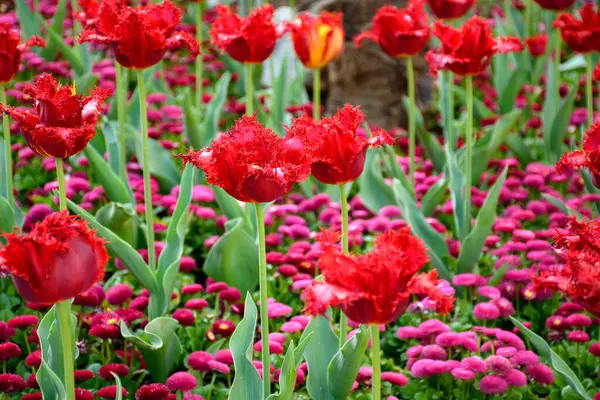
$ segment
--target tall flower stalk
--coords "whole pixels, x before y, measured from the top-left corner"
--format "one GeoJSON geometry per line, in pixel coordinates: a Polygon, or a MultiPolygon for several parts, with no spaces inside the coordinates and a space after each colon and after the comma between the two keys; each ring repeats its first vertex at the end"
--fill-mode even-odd
{"type": "Polygon", "coordinates": [[[257,202],[256,211],[258,232],[259,252],[259,279],[260,301],[260,317],[261,341],[262,347],[261,351],[262,359],[263,387],[264,398],[267,399],[269,397],[271,389],[270,376],[270,363],[269,340],[268,307],[268,291],[267,272],[266,249],[265,235],[264,216],[263,204],[257,202]]]}
{"type": "Polygon", "coordinates": [[[588,128],[592,126],[594,118],[593,99],[593,74],[592,57],[590,53],[585,55],[586,61],[586,98],[587,110],[588,128]]]}
{"type": "MultiPolygon", "coordinates": [[[[12,161],[11,138],[9,119],[8,115],[4,114],[2,117],[3,137],[4,153],[5,153],[4,164],[4,168],[6,180],[5,184],[7,199],[10,207],[14,209],[15,204],[13,184],[12,161]]],[[[0,84],[0,104],[7,107],[7,102],[5,88],[5,84],[0,84]]]]}
{"type": "Polygon", "coordinates": [[[119,166],[121,178],[125,184],[127,181],[127,170],[126,165],[127,161],[126,159],[127,155],[125,131],[125,114],[127,103],[127,70],[118,63],[115,63],[116,75],[117,106],[118,127],[120,154],[119,166]]]}
{"type": "Polygon", "coordinates": [[[320,119],[321,103],[321,69],[314,69],[313,72],[313,118],[316,122],[320,119]]]}
{"type": "Polygon", "coordinates": [[[406,66],[408,82],[409,106],[409,173],[411,185],[414,187],[416,182],[415,183],[416,162],[415,164],[416,142],[415,110],[416,105],[415,92],[415,83],[413,63],[413,57],[406,57],[406,66]]]}
{"type": "Polygon", "coordinates": [[[245,70],[245,74],[246,96],[246,116],[250,116],[254,114],[254,106],[253,102],[254,98],[253,81],[253,68],[252,64],[244,64],[245,70]]]}
{"type": "MultiPolygon", "coordinates": [[[[202,106],[203,90],[203,73],[204,67],[203,58],[200,54],[196,59],[195,65],[196,85],[196,106],[198,109],[202,106]]],[[[195,15],[196,29],[196,40],[199,46],[202,47],[203,37],[203,2],[197,2],[196,5],[195,15]]]]}
{"type": "Polygon", "coordinates": [[[372,347],[371,345],[372,359],[372,400],[381,400],[381,368],[380,351],[381,353],[380,344],[380,332],[379,325],[370,325],[371,333],[372,347]]]}
{"type": "MultiPolygon", "coordinates": [[[[341,206],[342,228],[342,250],[345,254],[349,252],[349,245],[348,210],[348,205],[346,189],[345,184],[339,184],[340,192],[341,206]]],[[[343,311],[340,314],[340,326],[339,345],[341,349],[346,340],[348,327],[347,318],[343,311]]]]}
{"type": "Polygon", "coordinates": [[[465,210],[465,217],[464,226],[468,233],[471,228],[471,221],[472,217],[471,210],[472,206],[471,195],[472,179],[473,181],[472,172],[473,136],[473,98],[472,75],[465,76],[467,107],[467,123],[465,137],[465,177],[466,181],[465,186],[465,200],[464,204],[465,210]]]}

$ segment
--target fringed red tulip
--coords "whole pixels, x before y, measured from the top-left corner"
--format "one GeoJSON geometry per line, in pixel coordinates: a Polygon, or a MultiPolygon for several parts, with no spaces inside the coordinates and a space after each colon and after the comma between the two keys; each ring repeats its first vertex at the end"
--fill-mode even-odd
{"type": "Polygon", "coordinates": [[[533,0],[538,4],[544,9],[553,11],[564,10],[570,8],[575,2],[575,0],[533,0]]]}
{"type": "Polygon", "coordinates": [[[12,80],[18,72],[22,55],[28,48],[36,46],[41,47],[45,47],[46,42],[42,39],[36,36],[34,36],[24,42],[21,42],[21,38],[18,32],[14,31],[9,24],[0,24],[0,84],[6,83],[12,80]]]}
{"type": "Polygon", "coordinates": [[[560,29],[561,37],[573,51],[584,53],[588,53],[600,50],[600,12],[594,9],[592,4],[586,3],[579,12],[580,19],[569,13],[561,13],[553,23],[553,27],[560,29]]]}
{"type": "Polygon", "coordinates": [[[435,16],[441,19],[446,19],[451,20],[460,18],[467,14],[473,5],[476,0],[427,0],[427,3],[435,16]]]}
{"type": "MultiPolygon", "coordinates": [[[[593,177],[600,177],[600,122],[597,122],[588,130],[584,133],[582,144],[582,149],[563,154],[563,155],[556,165],[557,172],[561,174],[566,167],[575,168],[585,168],[589,170],[593,177]]],[[[596,181],[600,182],[597,178],[596,181]]]]}

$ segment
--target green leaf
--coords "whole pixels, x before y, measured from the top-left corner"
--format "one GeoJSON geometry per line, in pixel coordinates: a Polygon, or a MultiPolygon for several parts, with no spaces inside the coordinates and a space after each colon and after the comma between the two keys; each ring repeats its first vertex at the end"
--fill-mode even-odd
{"type": "Polygon", "coordinates": [[[583,54],[576,54],[564,62],[560,64],[559,69],[560,73],[565,72],[577,71],[581,72],[585,70],[587,65],[586,60],[583,54]]]}
{"type": "Polygon", "coordinates": [[[19,22],[21,37],[24,39],[28,39],[35,35],[40,36],[40,25],[38,21],[40,21],[36,18],[36,14],[25,0],[15,0],[14,4],[15,4],[17,19],[19,22]]]}
{"type": "MultiPolygon", "coordinates": [[[[13,211],[8,202],[5,198],[0,196],[0,233],[9,233],[14,231],[16,224],[14,216],[13,211]]],[[[0,235],[0,242],[5,243],[3,236],[0,235]]]]}
{"type": "Polygon", "coordinates": [[[118,139],[119,131],[119,126],[117,121],[107,121],[103,124],[102,133],[105,140],[105,144],[109,157],[108,163],[113,171],[117,176],[121,176],[120,173],[120,157],[121,159],[120,144],[118,139]]]}
{"type": "Polygon", "coordinates": [[[487,168],[487,163],[489,160],[503,143],[511,130],[518,121],[522,110],[516,109],[507,113],[497,120],[493,127],[490,139],[486,147],[486,156],[485,165],[487,168]]]}
{"type": "Polygon", "coordinates": [[[174,319],[163,317],[159,317],[149,322],[144,329],[138,334],[133,333],[122,320],[120,326],[122,336],[126,339],[135,344],[142,355],[147,366],[146,367],[154,382],[165,382],[171,372],[181,357],[182,353],[182,347],[175,330],[181,325],[174,319]]]}
{"type": "Polygon", "coordinates": [[[368,150],[366,157],[364,171],[358,179],[359,189],[359,194],[365,206],[376,214],[383,206],[394,204],[394,195],[390,186],[384,182],[381,167],[381,158],[374,150],[368,150]]]}
{"type": "Polygon", "coordinates": [[[521,322],[511,316],[510,317],[511,321],[536,349],[539,355],[545,358],[549,362],[551,367],[566,381],[571,388],[585,400],[591,400],[591,398],[580,381],[573,371],[563,359],[555,352],[552,349],[546,341],[538,335],[524,326],[521,322]]]}
{"type": "MultiPolygon", "coordinates": [[[[493,116],[493,112],[477,97],[474,97],[473,100],[474,112],[474,116],[477,120],[493,116]]],[[[459,104],[466,104],[466,90],[462,87],[454,85],[454,93],[457,99],[459,104]]]]}
{"type": "Polygon", "coordinates": [[[512,110],[515,111],[514,106],[516,97],[524,84],[526,83],[529,76],[529,73],[527,69],[523,67],[519,67],[511,72],[507,80],[507,84],[500,93],[498,100],[499,110],[501,114],[506,114],[512,110]]]}
{"type": "Polygon", "coordinates": [[[410,192],[413,197],[415,197],[414,190],[405,172],[400,166],[397,161],[395,150],[392,146],[385,146],[384,151],[377,150],[380,154],[385,166],[391,171],[391,176],[399,180],[410,192]]]}
{"type": "Polygon", "coordinates": [[[346,342],[329,363],[327,370],[327,377],[329,389],[333,399],[340,400],[346,399],[350,392],[363,360],[365,352],[370,339],[370,331],[368,325],[361,325],[359,329],[351,339],[346,342]]]}
{"type": "MultiPolygon", "coordinates": [[[[192,200],[192,192],[194,180],[194,165],[188,164],[183,172],[180,185],[180,189],[175,209],[168,226],[166,237],[165,246],[158,260],[156,279],[158,284],[158,292],[155,296],[151,293],[151,300],[156,299],[158,313],[149,316],[151,319],[155,318],[166,313],[171,300],[171,296],[179,270],[180,261],[183,254],[185,235],[187,230],[189,219],[189,207],[192,200]]],[[[153,306],[150,310],[154,310],[153,306]]]]}
{"type": "Polygon", "coordinates": [[[465,206],[464,193],[466,186],[466,179],[462,171],[458,166],[457,158],[455,154],[447,144],[446,146],[447,158],[447,168],[449,179],[449,185],[453,209],[453,215],[457,237],[461,240],[467,235],[470,228],[470,226],[465,226],[465,206]]]}
{"type": "Polygon", "coordinates": [[[440,179],[434,184],[433,184],[425,194],[421,200],[421,208],[422,212],[425,217],[431,217],[434,213],[437,206],[442,203],[445,198],[448,187],[448,179],[440,179]]]}
{"type": "Polygon", "coordinates": [[[204,262],[203,271],[209,276],[216,280],[225,282],[230,286],[236,287],[242,292],[251,291],[255,290],[258,283],[258,248],[254,238],[250,236],[244,226],[246,222],[244,218],[239,217],[226,222],[226,231],[211,248],[208,253],[204,262]]]}
{"type": "Polygon", "coordinates": [[[227,218],[229,220],[234,219],[240,217],[246,217],[243,209],[238,201],[221,188],[217,186],[212,186],[216,201],[219,208],[227,218]]]}
{"type": "Polygon", "coordinates": [[[453,85],[452,80],[454,75],[449,71],[440,71],[438,74],[438,79],[440,87],[439,96],[440,94],[439,109],[443,118],[444,138],[445,143],[449,143],[451,148],[456,148],[457,140],[456,130],[453,129],[454,117],[453,113],[455,109],[449,110],[452,100],[453,92],[451,89],[453,85]]]}
{"type": "Polygon", "coordinates": [[[442,260],[448,258],[448,248],[444,237],[436,231],[425,219],[424,215],[418,208],[414,200],[398,180],[394,179],[392,185],[396,200],[404,218],[411,227],[413,232],[423,240],[429,251],[428,252],[431,260],[441,277],[447,280],[451,281],[452,275],[442,260]]]}
{"type": "Polygon", "coordinates": [[[546,193],[542,193],[541,196],[546,200],[556,207],[562,212],[567,215],[571,216],[575,215],[578,219],[582,218],[581,214],[575,210],[571,208],[567,207],[566,203],[562,200],[552,196],[551,195],[546,193]]]}
{"type": "Polygon", "coordinates": [[[156,293],[158,289],[157,281],[154,274],[146,264],[141,256],[133,247],[123,240],[116,234],[111,231],[98,222],[92,215],[88,213],[71,200],[67,200],[68,208],[74,213],[78,215],[88,222],[92,228],[96,230],[97,234],[108,241],[106,246],[109,252],[115,257],[119,258],[125,267],[139,280],[142,285],[152,293],[156,293]]]}
{"type": "MultiPolygon", "coordinates": [[[[52,19],[52,23],[50,29],[57,33],[61,37],[63,37],[63,26],[64,20],[66,16],[66,0],[59,0],[56,6],[56,10],[52,19]]],[[[57,45],[54,38],[51,36],[47,42],[45,48],[41,50],[41,54],[43,58],[47,61],[51,61],[55,60],[58,52],[57,45]]]]}
{"type": "Polygon", "coordinates": [[[252,363],[253,346],[257,320],[257,308],[249,293],[247,293],[245,302],[244,315],[243,319],[239,322],[230,340],[230,347],[234,361],[235,371],[234,380],[229,393],[229,398],[243,400],[262,400],[263,396],[263,392],[262,381],[258,372],[252,363]]]}
{"type": "Polygon", "coordinates": [[[116,386],[116,396],[115,400],[121,400],[123,399],[122,384],[120,379],[118,375],[111,371],[111,375],[112,373],[114,380],[115,378],[116,386]]]}
{"type": "Polygon", "coordinates": [[[270,119],[273,130],[281,135],[284,134],[284,129],[282,124],[285,122],[285,115],[286,111],[288,94],[287,87],[287,67],[288,57],[283,57],[281,63],[280,72],[273,86],[273,94],[272,103],[270,109],[270,119]]]}
{"type": "MultiPolygon", "coordinates": [[[[40,387],[41,392],[46,400],[61,400],[66,398],[65,388],[60,377],[55,371],[62,375],[64,370],[61,357],[57,357],[58,354],[62,354],[61,347],[52,346],[56,341],[51,339],[52,332],[58,331],[55,319],[55,306],[53,306],[42,319],[38,327],[37,333],[40,340],[40,345],[42,352],[42,362],[36,375],[36,379],[40,387]]],[[[60,339],[57,344],[60,346],[60,339]]]]}
{"type": "Polygon", "coordinates": [[[530,149],[525,142],[518,132],[516,132],[511,134],[505,139],[505,143],[514,154],[522,165],[526,165],[532,162],[535,159],[531,153],[530,149]]]}
{"type": "Polygon", "coordinates": [[[132,199],[129,192],[120,177],[110,166],[104,159],[102,155],[92,146],[87,146],[84,151],[84,153],[87,157],[90,168],[96,181],[100,183],[104,188],[106,194],[109,199],[117,203],[133,203],[132,199]]]}
{"type": "Polygon", "coordinates": [[[297,370],[295,358],[295,353],[294,342],[292,340],[285,355],[280,372],[279,383],[279,392],[275,394],[271,394],[266,400],[293,400],[296,381],[297,370]]]}
{"type": "Polygon", "coordinates": [[[488,192],[486,199],[477,216],[474,228],[468,236],[463,240],[457,266],[459,273],[471,272],[479,260],[483,247],[488,236],[496,219],[498,200],[509,168],[505,168],[503,172],[488,192]]]}
{"type": "Polygon", "coordinates": [[[339,348],[338,338],[334,333],[331,328],[329,320],[322,316],[315,316],[311,321],[302,334],[302,338],[305,338],[312,333],[312,338],[306,347],[304,354],[305,359],[308,365],[307,389],[311,398],[315,400],[336,400],[330,393],[328,381],[328,366],[336,354],[339,348]]]}
{"type": "Polygon", "coordinates": [[[492,277],[488,282],[487,285],[492,286],[496,286],[500,284],[501,283],[504,276],[508,269],[509,264],[505,263],[498,269],[497,269],[492,277]]]}
{"type": "Polygon", "coordinates": [[[183,110],[183,119],[185,135],[186,136],[191,147],[195,149],[199,149],[203,147],[204,143],[203,135],[204,137],[203,127],[201,121],[200,111],[195,106],[194,91],[189,91],[184,95],[180,104],[183,110]]]}
{"type": "Polygon", "coordinates": [[[562,101],[555,115],[548,116],[543,120],[544,138],[549,154],[551,163],[557,161],[563,150],[564,146],[563,142],[567,131],[569,121],[573,110],[575,98],[577,93],[577,88],[571,88],[567,97],[562,101]]]}
{"type": "Polygon", "coordinates": [[[131,204],[125,204],[110,202],[101,207],[96,213],[95,217],[97,222],[117,235],[122,239],[133,247],[136,245],[138,237],[138,224],[137,217],[135,210],[131,204]]]}
{"type": "Polygon", "coordinates": [[[219,130],[218,124],[221,117],[221,113],[224,105],[227,99],[229,85],[231,80],[231,72],[226,72],[220,77],[215,86],[215,94],[208,105],[203,123],[204,127],[204,134],[201,146],[200,147],[208,146],[212,140],[216,137],[219,130]]]}
{"type": "MultiPolygon", "coordinates": [[[[76,74],[83,75],[86,73],[80,54],[73,48],[67,45],[63,39],[61,32],[57,32],[53,27],[49,26],[46,28],[46,32],[52,42],[57,48],[57,49],[61,54],[64,59],[68,60],[73,70],[76,74]]],[[[45,24],[45,21],[41,15],[37,14],[38,24],[45,24]]]]}
{"type": "MultiPolygon", "coordinates": [[[[426,130],[422,113],[420,109],[416,106],[415,111],[415,121],[416,133],[427,154],[433,163],[436,171],[441,172],[443,169],[445,162],[445,156],[437,137],[426,130]]],[[[410,101],[407,96],[403,96],[403,104],[408,114],[410,107],[410,101]]],[[[448,102],[448,99],[443,100],[448,102]]]]}

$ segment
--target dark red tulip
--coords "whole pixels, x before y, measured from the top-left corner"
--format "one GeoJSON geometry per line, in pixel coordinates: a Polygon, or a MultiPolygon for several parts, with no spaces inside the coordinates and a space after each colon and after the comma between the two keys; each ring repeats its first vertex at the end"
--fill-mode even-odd
{"type": "Polygon", "coordinates": [[[114,52],[116,61],[124,67],[140,70],[153,66],[162,60],[167,50],[187,46],[194,57],[199,54],[199,46],[195,39],[188,33],[174,30],[181,21],[181,10],[167,0],[161,3],[138,8],[125,6],[118,0],[103,0],[98,11],[98,17],[95,23],[81,34],[80,43],[87,42],[94,42],[110,45],[114,52]]]}
{"type": "Polygon", "coordinates": [[[9,114],[15,121],[19,122],[25,138],[32,150],[43,156],[49,156],[62,159],[72,156],[81,152],[96,133],[96,125],[102,104],[112,91],[99,88],[94,89],[89,96],[84,97],[77,94],[74,87],[59,85],[52,75],[43,74],[31,85],[27,85],[23,91],[24,96],[34,101],[33,109],[25,111],[11,107],[0,106],[0,111],[9,114]]]}
{"type": "Polygon", "coordinates": [[[318,16],[308,13],[303,13],[299,14],[296,21],[287,24],[287,30],[291,32],[291,36],[296,54],[300,60],[307,68],[314,69],[318,69],[323,67],[340,55],[343,49],[344,39],[344,31],[342,23],[342,14],[323,11],[318,16]]]}
{"type": "Polygon", "coordinates": [[[18,32],[14,31],[9,24],[0,24],[0,84],[6,83],[12,80],[18,72],[22,55],[27,49],[34,46],[43,47],[45,46],[45,41],[37,36],[33,36],[25,42],[21,42],[21,38],[18,32]]]}
{"type": "Polygon", "coordinates": [[[43,222],[37,224],[31,232],[25,235],[15,234],[6,234],[7,245],[0,250],[0,257],[3,261],[4,268],[11,274],[17,291],[26,301],[48,304],[54,304],[72,298],[89,289],[97,282],[103,278],[108,257],[104,241],[96,236],[94,231],[89,229],[87,223],[63,211],[46,216],[43,222]]]}
{"type": "Polygon", "coordinates": [[[213,24],[210,32],[212,43],[225,52],[235,60],[242,63],[254,64],[263,62],[270,56],[275,46],[279,33],[273,21],[274,9],[272,5],[267,4],[252,10],[249,16],[241,17],[233,12],[226,6],[218,5],[216,9],[217,17],[213,24]]]}
{"type": "Polygon", "coordinates": [[[324,118],[318,123],[306,115],[295,119],[292,125],[288,130],[288,136],[296,138],[298,154],[309,154],[312,159],[311,172],[316,179],[326,184],[339,184],[351,182],[357,179],[363,172],[367,149],[372,146],[380,146],[384,144],[393,144],[393,139],[381,129],[374,129],[371,138],[362,135],[358,132],[365,117],[360,108],[346,105],[330,118],[324,118]]]}
{"type": "Polygon", "coordinates": [[[294,184],[307,178],[310,173],[310,157],[298,157],[293,148],[296,142],[292,139],[279,137],[272,131],[263,127],[255,117],[244,116],[241,120],[236,121],[235,125],[228,133],[214,140],[212,146],[196,152],[191,151],[186,155],[179,155],[186,162],[190,162],[205,172],[209,183],[219,186],[232,196],[241,201],[255,203],[272,201],[289,192],[294,184]]]}
{"type": "Polygon", "coordinates": [[[567,9],[572,6],[575,2],[575,0],[533,0],[543,8],[547,10],[551,10],[555,11],[559,10],[563,10],[567,9]]]}
{"type": "Polygon", "coordinates": [[[563,155],[556,165],[557,172],[560,173],[567,167],[574,168],[585,168],[589,170],[592,175],[598,181],[597,177],[600,176],[600,122],[595,122],[584,134],[582,145],[582,149],[563,154],[563,155]]]}
{"type": "Polygon", "coordinates": [[[412,0],[405,9],[399,9],[392,5],[386,5],[378,10],[373,20],[371,30],[363,32],[353,39],[359,47],[364,39],[368,39],[378,43],[384,52],[393,57],[403,57],[416,55],[426,47],[430,37],[430,32],[427,17],[424,11],[422,0],[412,0]]]}
{"type": "Polygon", "coordinates": [[[529,52],[533,57],[539,57],[545,54],[548,41],[548,36],[546,33],[542,33],[525,39],[529,52]]]}
{"type": "Polygon", "coordinates": [[[561,13],[553,23],[553,27],[560,29],[562,38],[572,50],[582,53],[588,53],[600,50],[600,12],[594,10],[593,4],[586,3],[579,12],[581,18],[579,19],[572,14],[568,13],[561,13]]]}
{"type": "Polygon", "coordinates": [[[467,14],[473,5],[476,0],[427,0],[427,3],[435,16],[441,19],[446,19],[451,20],[460,18],[467,14]]]}
{"type": "Polygon", "coordinates": [[[338,234],[329,231],[322,233],[320,238],[323,248],[323,254],[319,257],[318,264],[325,278],[325,282],[315,280],[304,292],[307,312],[313,315],[323,314],[331,306],[339,306],[351,320],[365,324],[388,324],[403,314],[413,295],[426,295],[436,303],[436,310],[440,313],[448,313],[452,308],[453,298],[445,296],[437,290],[438,281],[436,270],[417,275],[418,271],[429,261],[423,241],[412,235],[410,229],[406,227],[395,231],[389,231],[377,237],[374,250],[364,255],[355,255],[343,253],[335,244],[339,238],[338,234]]]}
{"type": "Polygon", "coordinates": [[[475,75],[484,71],[490,63],[494,54],[521,51],[524,47],[518,38],[512,37],[494,39],[487,21],[481,17],[475,16],[465,22],[459,30],[438,21],[434,24],[434,35],[440,39],[441,47],[437,50],[430,50],[426,56],[431,72],[435,74],[439,70],[449,70],[458,75],[475,75]]]}

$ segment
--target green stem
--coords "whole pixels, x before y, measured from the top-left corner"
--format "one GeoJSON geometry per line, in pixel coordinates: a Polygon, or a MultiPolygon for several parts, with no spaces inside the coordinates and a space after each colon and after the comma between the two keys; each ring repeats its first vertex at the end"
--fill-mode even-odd
{"type": "Polygon", "coordinates": [[[378,325],[370,325],[371,330],[372,348],[372,400],[381,400],[381,372],[380,349],[380,331],[378,325]]]}
{"type": "Polygon", "coordinates": [[[66,400],[75,400],[74,367],[74,355],[73,351],[74,341],[71,325],[71,304],[70,300],[55,304],[55,315],[57,319],[59,327],[62,346],[62,352],[64,367],[64,381],[66,393],[66,400]]]}
{"type": "Polygon", "coordinates": [[[313,72],[313,118],[316,122],[320,120],[321,94],[321,69],[314,69],[313,72]]]}
{"type": "Polygon", "coordinates": [[[127,71],[119,63],[115,63],[116,69],[116,79],[117,101],[117,110],[119,135],[120,157],[120,174],[124,183],[127,184],[126,153],[125,120],[125,112],[127,105],[127,88],[126,84],[127,82],[126,77],[127,71]]]}
{"type": "Polygon", "coordinates": [[[454,120],[454,77],[452,71],[445,71],[447,83],[448,83],[448,110],[446,110],[448,117],[447,122],[447,126],[444,127],[446,131],[448,141],[451,149],[455,150],[457,145],[455,136],[454,135],[454,128],[453,124],[454,120]]]}
{"type": "Polygon", "coordinates": [[[555,48],[555,52],[554,63],[556,78],[555,97],[556,105],[555,110],[558,111],[560,103],[560,82],[561,84],[560,75],[560,70],[561,52],[562,40],[560,30],[556,28],[555,48]]]}
{"type": "Polygon", "coordinates": [[[593,96],[592,83],[593,85],[592,76],[592,68],[593,70],[591,53],[585,54],[586,60],[586,95],[587,105],[588,127],[590,127],[593,123],[593,96]]]}
{"type": "Polygon", "coordinates": [[[260,300],[260,320],[261,330],[262,352],[263,389],[265,400],[269,397],[271,388],[270,381],[270,364],[269,341],[268,308],[268,299],[266,249],[265,237],[264,216],[263,205],[257,202],[256,210],[259,244],[259,278],[260,300]]]}
{"type": "Polygon", "coordinates": [[[525,37],[528,38],[530,37],[531,26],[532,10],[533,4],[531,0],[525,0],[525,37]]]}
{"type": "MultiPolygon", "coordinates": [[[[196,104],[197,108],[201,108],[202,104],[203,90],[203,68],[204,70],[202,51],[197,57],[195,62],[196,76],[196,104]]],[[[196,39],[201,50],[203,39],[203,6],[202,2],[196,3],[196,39]]]]}
{"type": "MultiPolygon", "coordinates": [[[[80,30],[78,24],[78,22],[75,16],[79,10],[77,0],[71,0],[72,13],[73,21],[73,27],[72,27],[75,38],[79,37],[80,30]]],[[[75,46],[78,46],[78,40],[74,40],[76,41],[74,42],[75,46]]]]}
{"type": "Polygon", "coordinates": [[[415,186],[415,174],[416,170],[415,159],[416,139],[415,124],[415,109],[416,105],[415,92],[415,83],[413,63],[412,57],[406,57],[406,65],[408,81],[408,91],[410,103],[409,110],[409,151],[410,163],[409,168],[410,182],[413,187],[415,186]]]}
{"type": "MultiPolygon", "coordinates": [[[[5,155],[4,166],[6,182],[5,182],[7,194],[7,199],[10,207],[14,209],[15,203],[13,185],[12,162],[11,137],[9,121],[8,115],[5,112],[2,117],[4,149],[5,155]]],[[[7,102],[4,84],[0,84],[0,104],[7,106],[7,102]]]]}
{"type": "Polygon", "coordinates": [[[246,78],[246,115],[251,117],[254,113],[253,102],[253,83],[252,64],[245,64],[246,78]]]}
{"type": "MultiPolygon", "coordinates": [[[[342,250],[345,254],[349,252],[349,245],[348,222],[348,208],[347,195],[346,188],[344,184],[339,184],[340,192],[341,207],[342,221],[342,250]]],[[[340,330],[339,343],[340,349],[346,341],[347,333],[347,318],[343,311],[340,310],[340,330]]]]}
{"type": "Polygon", "coordinates": [[[67,209],[66,186],[64,171],[63,160],[59,158],[55,159],[56,165],[56,169],[59,186],[59,208],[61,211],[67,209]]]}
{"type": "Polygon", "coordinates": [[[466,232],[470,232],[471,228],[471,220],[472,216],[471,211],[471,197],[472,175],[472,159],[473,137],[473,97],[472,78],[470,75],[465,77],[466,83],[467,111],[466,144],[466,155],[465,159],[466,167],[465,203],[465,225],[466,232]]]}
{"type": "Polygon", "coordinates": [[[507,27],[511,27],[511,15],[510,11],[511,5],[511,0],[504,0],[503,4],[504,4],[505,23],[507,27]]]}
{"type": "Polygon", "coordinates": [[[147,236],[148,258],[148,264],[153,271],[155,269],[156,261],[155,242],[154,238],[153,219],[153,215],[150,166],[149,153],[149,145],[148,128],[146,104],[146,93],[143,70],[137,70],[137,78],[139,91],[141,126],[142,130],[143,164],[144,198],[145,202],[146,230],[147,236]]]}

